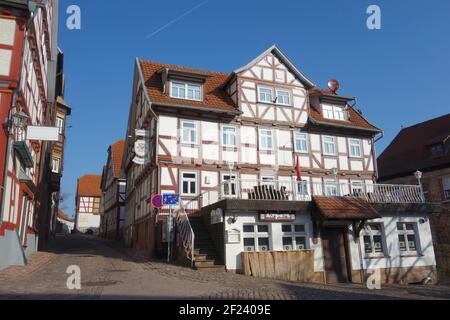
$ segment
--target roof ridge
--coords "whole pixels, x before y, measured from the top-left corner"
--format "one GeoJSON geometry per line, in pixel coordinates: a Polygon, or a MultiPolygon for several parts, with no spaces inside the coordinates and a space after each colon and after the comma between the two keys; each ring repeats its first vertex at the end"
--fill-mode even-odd
{"type": "Polygon", "coordinates": [[[433,122],[440,120],[447,117],[450,117],[450,113],[448,114],[431,119],[418,123],[415,124],[404,128],[403,127],[402,131],[412,129],[416,127],[419,127],[430,123],[433,122]]]}
{"type": "Polygon", "coordinates": [[[194,67],[193,67],[182,65],[173,64],[161,62],[160,61],[148,60],[142,58],[138,58],[139,61],[141,62],[148,63],[157,64],[169,67],[173,67],[184,68],[193,70],[206,72],[216,74],[226,75],[228,76],[232,74],[229,72],[224,72],[216,71],[205,69],[194,67]]]}

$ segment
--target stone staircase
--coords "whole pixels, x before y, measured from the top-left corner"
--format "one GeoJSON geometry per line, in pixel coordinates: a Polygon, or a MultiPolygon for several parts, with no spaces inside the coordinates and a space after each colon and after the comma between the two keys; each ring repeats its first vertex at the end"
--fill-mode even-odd
{"type": "Polygon", "coordinates": [[[200,270],[214,272],[224,272],[226,271],[225,267],[217,253],[210,235],[204,224],[202,216],[190,216],[189,219],[193,230],[195,235],[195,245],[194,249],[195,261],[195,269],[200,270]]]}

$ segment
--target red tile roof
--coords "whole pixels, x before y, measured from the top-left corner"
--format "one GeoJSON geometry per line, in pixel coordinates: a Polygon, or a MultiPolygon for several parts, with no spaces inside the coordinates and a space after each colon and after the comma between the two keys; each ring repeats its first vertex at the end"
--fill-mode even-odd
{"type": "Polygon", "coordinates": [[[59,210],[58,213],[58,218],[62,220],[70,222],[74,222],[74,219],[69,217],[70,216],[68,216],[61,210],[59,210]]]}
{"type": "Polygon", "coordinates": [[[113,163],[113,173],[115,178],[119,178],[121,173],[121,167],[122,159],[124,151],[125,141],[121,140],[119,140],[111,146],[111,155],[113,163]]]}
{"type": "MultiPolygon", "coordinates": [[[[322,123],[326,123],[352,128],[356,128],[367,129],[373,131],[377,131],[381,132],[381,130],[371,124],[357,111],[353,108],[349,107],[348,111],[349,117],[348,121],[344,121],[328,119],[324,118],[322,114],[311,105],[310,112],[310,117],[314,120],[322,123]]],[[[309,95],[317,94],[340,97],[330,90],[326,90],[315,87],[309,90],[309,95]]]]}
{"type": "Polygon", "coordinates": [[[156,104],[160,103],[164,104],[168,104],[189,106],[215,110],[239,113],[239,111],[231,99],[222,88],[227,81],[230,75],[226,73],[221,73],[172,65],[140,60],[140,64],[146,84],[148,93],[151,101],[156,104]],[[207,75],[209,77],[205,80],[204,91],[204,101],[194,101],[171,98],[168,93],[164,94],[163,89],[162,76],[157,72],[164,68],[168,68],[172,70],[194,73],[195,74],[207,75]]]}
{"type": "Polygon", "coordinates": [[[313,200],[317,208],[319,214],[326,219],[346,219],[344,220],[362,219],[366,220],[369,219],[373,219],[381,217],[380,215],[367,200],[359,198],[335,197],[314,197],[313,200]]]}
{"type": "Polygon", "coordinates": [[[77,190],[77,196],[80,197],[82,196],[87,197],[101,197],[102,193],[101,188],[101,181],[102,177],[97,175],[83,175],[78,179],[77,190]]]}
{"type": "Polygon", "coordinates": [[[378,159],[378,167],[381,180],[399,176],[410,175],[418,170],[424,171],[433,168],[443,166],[450,167],[450,146],[449,142],[450,128],[450,114],[403,129],[391,143],[378,159]],[[439,143],[446,144],[447,148],[442,156],[435,157],[431,156],[430,147],[439,143]]]}

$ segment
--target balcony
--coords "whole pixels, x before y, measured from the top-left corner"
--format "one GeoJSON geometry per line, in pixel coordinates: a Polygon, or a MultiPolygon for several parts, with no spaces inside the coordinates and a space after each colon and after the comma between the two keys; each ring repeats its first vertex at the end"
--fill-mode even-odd
{"type": "Polygon", "coordinates": [[[201,202],[198,206],[203,207],[225,199],[251,200],[290,201],[301,201],[308,202],[313,200],[313,197],[338,197],[359,198],[367,200],[369,203],[380,204],[420,204],[425,203],[425,198],[421,187],[413,185],[395,185],[355,183],[345,183],[319,182],[319,183],[307,181],[298,182],[289,180],[277,180],[270,181],[264,180],[246,180],[241,179],[228,181],[198,197],[201,202]]]}

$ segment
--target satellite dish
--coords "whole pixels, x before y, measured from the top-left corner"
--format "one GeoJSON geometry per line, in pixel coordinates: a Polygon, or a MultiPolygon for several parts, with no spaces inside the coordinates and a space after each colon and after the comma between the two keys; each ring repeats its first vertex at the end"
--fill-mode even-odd
{"type": "Polygon", "coordinates": [[[329,89],[334,93],[335,93],[339,90],[340,86],[340,84],[337,80],[333,79],[329,81],[328,84],[329,89]]]}

